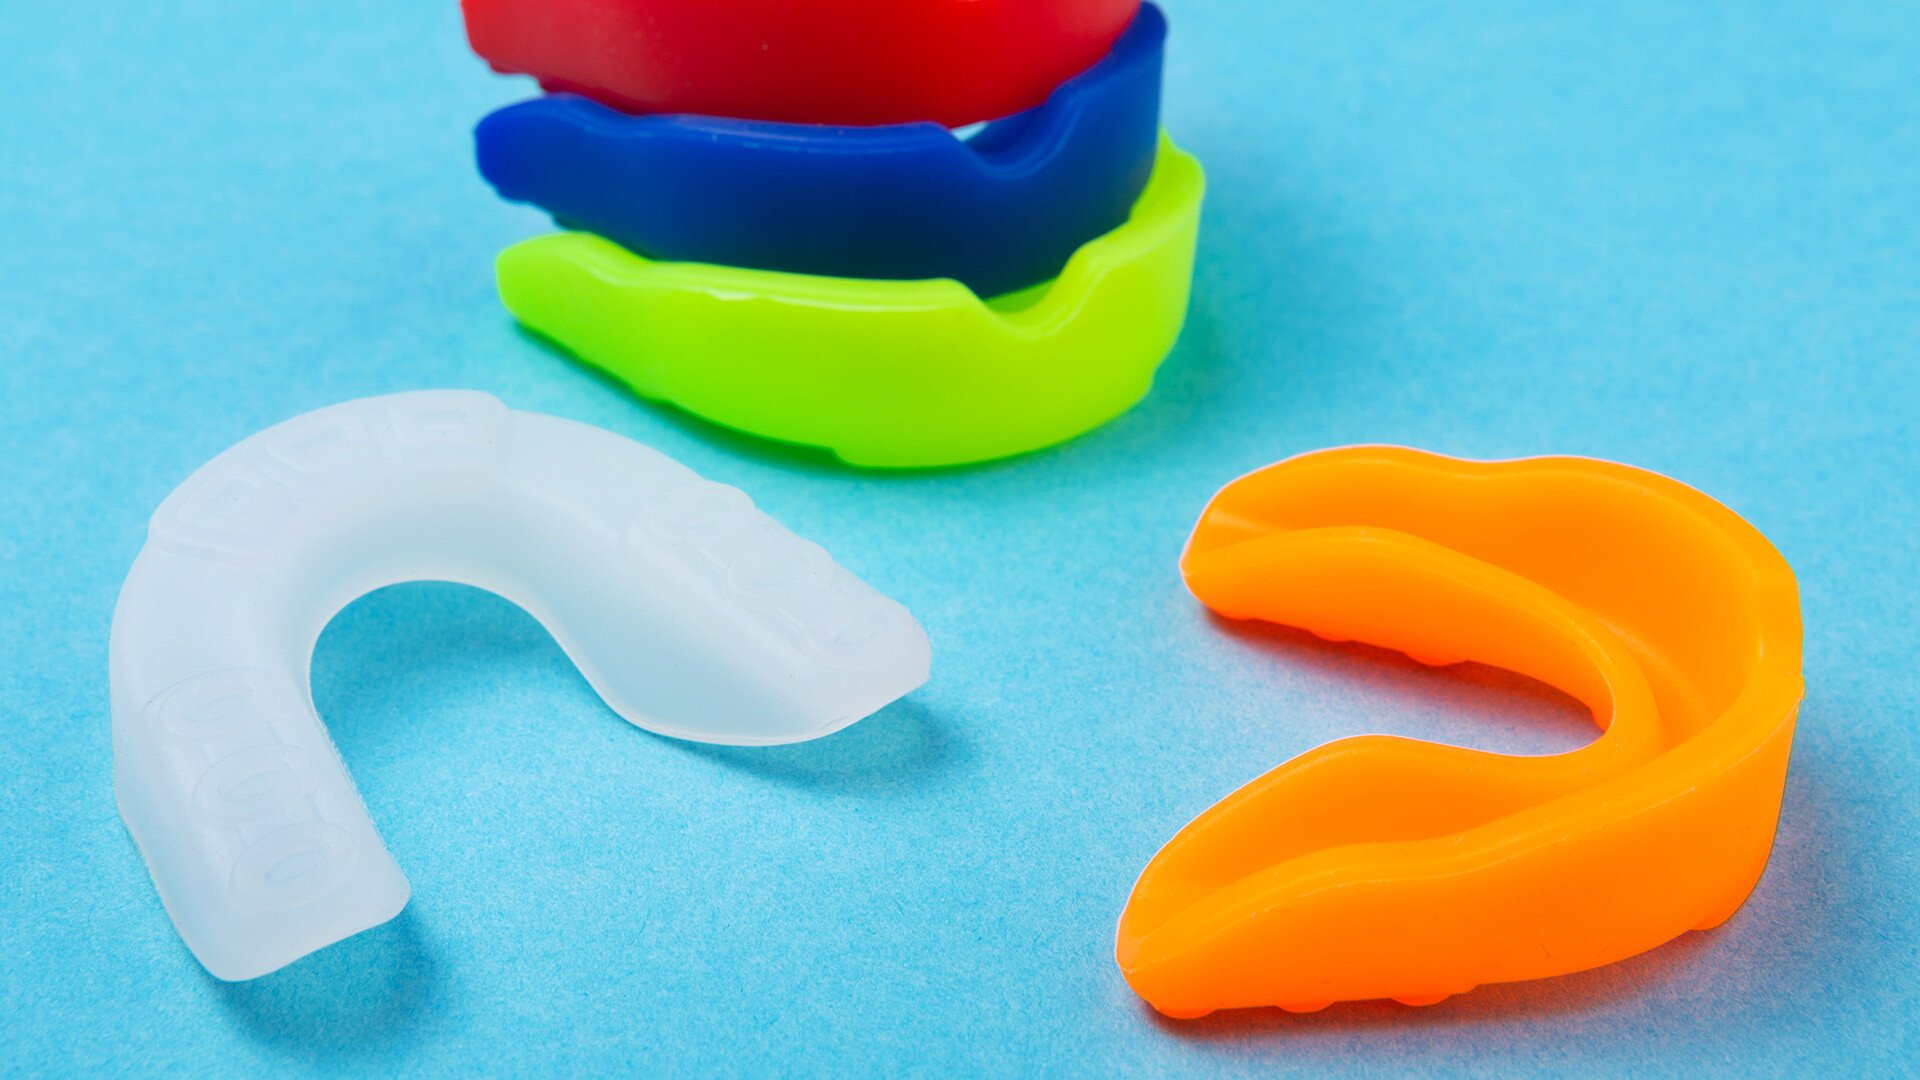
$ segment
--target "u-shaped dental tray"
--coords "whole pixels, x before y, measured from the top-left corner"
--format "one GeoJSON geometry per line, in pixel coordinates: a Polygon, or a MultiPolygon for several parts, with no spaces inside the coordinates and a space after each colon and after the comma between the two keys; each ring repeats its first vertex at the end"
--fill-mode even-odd
{"type": "Polygon", "coordinates": [[[424,579],[469,583],[514,601],[541,620],[613,710],[638,726],[672,737],[727,744],[776,744],[823,737],[919,687],[929,675],[930,645],[914,617],[759,511],[740,490],[707,481],[662,454],[592,426],[513,410],[485,393],[442,391],[367,399],[313,412],[250,437],[201,468],[160,506],[117,602],[110,649],[115,789],[120,809],[182,938],[212,974],[227,981],[254,978],[391,918],[408,902],[409,885],[380,839],[314,708],[307,680],[312,648],[328,620],[351,600],[387,584],[424,579]]]}

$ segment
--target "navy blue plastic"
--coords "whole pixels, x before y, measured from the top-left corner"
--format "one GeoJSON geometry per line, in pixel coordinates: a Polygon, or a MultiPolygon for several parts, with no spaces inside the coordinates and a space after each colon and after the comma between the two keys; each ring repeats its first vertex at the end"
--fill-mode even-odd
{"type": "Polygon", "coordinates": [[[566,227],[595,232],[648,257],[837,276],[892,279],[955,278],[985,297],[1012,291],[1055,277],[1078,246],[1123,224],[1152,172],[1158,137],[1160,85],[1166,23],[1159,9],[1147,4],[1106,59],[1062,85],[1043,106],[988,125],[965,142],[935,123],[863,127],[829,127],[676,115],[630,116],[577,96],[555,95],[511,106],[486,117],[476,131],[480,171],[503,197],[538,205],[566,227]]]}

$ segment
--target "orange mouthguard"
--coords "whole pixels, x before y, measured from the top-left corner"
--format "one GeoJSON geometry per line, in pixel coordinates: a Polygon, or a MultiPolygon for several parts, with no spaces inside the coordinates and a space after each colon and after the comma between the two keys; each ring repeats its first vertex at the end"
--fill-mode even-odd
{"type": "Polygon", "coordinates": [[[1730,918],[1760,879],[1775,833],[1802,684],[1799,597],[1791,568],[1761,534],[1724,506],[1668,478],[1617,464],[1564,457],[1481,464],[1396,448],[1361,447],[1307,454],[1234,481],[1207,506],[1181,561],[1189,589],[1218,615],[1298,626],[1330,640],[1370,642],[1436,665],[1472,660],[1531,676],[1589,705],[1604,734],[1577,752],[1541,757],[1509,756],[1386,736],[1351,737],[1307,752],[1245,786],[1183,828],[1144,869],[1119,923],[1116,958],[1130,986],[1162,1013],[1179,1018],[1261,1004],[1308,1012],[1338,1001],[1389,997],[1422,1006],[1485,983],[1549,977],[1611,963],[1730,918]]]}

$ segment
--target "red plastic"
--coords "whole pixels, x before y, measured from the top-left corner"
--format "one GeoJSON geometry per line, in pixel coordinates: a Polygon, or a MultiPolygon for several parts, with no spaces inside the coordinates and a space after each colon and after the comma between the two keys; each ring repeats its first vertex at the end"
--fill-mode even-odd
{"type": "Polygon", "coordinates": [[[701,114],[787,122],[868,125],[931,120],[953,127],[1001,117],[1039,105],[1060,83],[1091,66],[1107,53],[1134,15],[1141,0],[462,0],[472,47],[498,71],[534,75],[547,90],[579,93],[628,112],[701,114]]]}

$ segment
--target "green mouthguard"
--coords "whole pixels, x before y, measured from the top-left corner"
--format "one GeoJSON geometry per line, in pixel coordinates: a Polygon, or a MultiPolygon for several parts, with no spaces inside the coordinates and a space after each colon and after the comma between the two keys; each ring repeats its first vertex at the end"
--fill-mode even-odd
{"type": "Polygon", "coordinates": [[[984,301],[954,280],[884,281],[831,278],[701,264],[651,261],[590,233],[559,233],[528,240],[501,253],[497,279],[504,304],[525,326],[629,385],[643,397],[667,402],[721,425],[771,439],[826,448],[851,465],[884,468],[938,467],[986,461],[1052,446],[1098,427],[1138,403],[1179,334],[1188,305],[1204,174],[1198,162],[1163,137],[1153,176],[1125,225],[1082,246],[1056,280],[984,301]]]}

